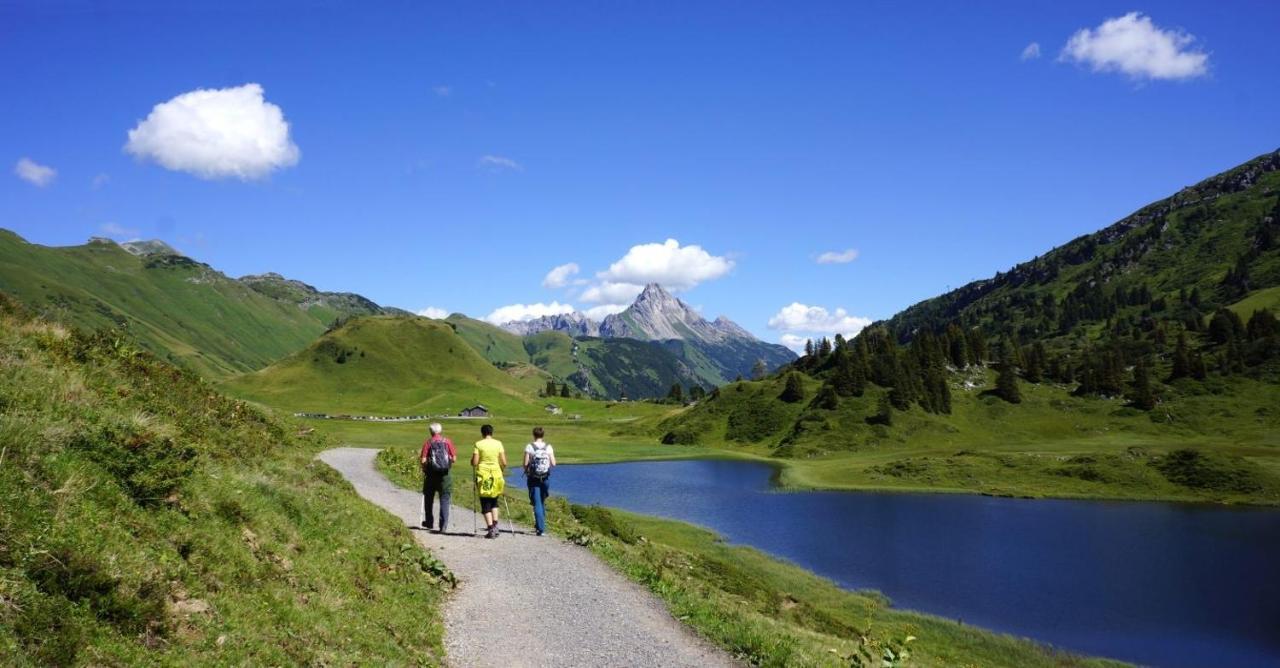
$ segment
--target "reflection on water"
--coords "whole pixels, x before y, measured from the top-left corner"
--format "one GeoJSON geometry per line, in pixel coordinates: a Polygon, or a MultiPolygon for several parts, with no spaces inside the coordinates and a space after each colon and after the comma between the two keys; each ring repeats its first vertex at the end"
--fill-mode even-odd
{"type": "Polygon", "coordinates": [[[1181,504],[1002,499],[972,495],[770,491],[771,468],[751,462],[687,461],[561,466],[552,480],[552,491],[578,503],[594,503],[691,522],[717,531],[733,542],[752,546],[792,561],[852,589],[879,589],[897,605],[1043,641],[1066,649],[1161,666],[1280,665],[1280,511],[1181,504]]]}

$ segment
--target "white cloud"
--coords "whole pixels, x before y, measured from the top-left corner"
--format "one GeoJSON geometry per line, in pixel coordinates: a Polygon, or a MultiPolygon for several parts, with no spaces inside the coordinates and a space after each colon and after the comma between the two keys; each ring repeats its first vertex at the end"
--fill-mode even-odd
{"type": "Polygon", "coordinates": [[[610,282],[606,281],[591,286],[585,289],[580,298],[584,301],[598,304],[607,303],[632,302],[642,291],[644,286],[639,284],[610,282]]]}
{"type": "Polygon", "coordinates": [[[734,263],[729,258],[712,255],[698,245],[681,246],[676,239],[668,239],[663,243],[652,243],[633,246],[624,257],[610,265],[608,269],[598,274],[599,278],[606,282],[640,285],[656,282],[669,289],[678,291],[690,289],[702,282],[722,277],[732,270],[734,263]]]}
{"type": "Polygon", "coordinates": [[[110,180],[110,175],[106,173],[100,173],[95,175],[91,181],[91,186],[95,191],[105,186],[110,180]]]}
{"type": "Polygon", "coordinates": [[[1020,57],[1021,61],[1026,61],[1040,58],[1041,54],[1041,47],[1038,43],[1033,41],[1026,46],[1022,51],[1020,57]]]}
{"type": "Polygon", "coordinates": [[[452,87],[445,85],[437,85],[432,88],[433,93],[439,97],[446,97],[450,96],[452,92],[452,87]]]}
{"type": "Polygon", "coordinates": [[[244,180],[262,178],[274,170],[297,164],[301,153],[290,138],[288,125],[279,106],[265,101],[263,88],[257,83],[250,83],[242,86],[222,89],[200,89],[182,94],[155,106],[149,115],[130,131],[124,150],[137,157],[152,160],[170,170],[187,172],[206,179],[235,177],[244,180]]]}
{"type": "Polygon", "coordinates": [[[1121,17],[1108,19],[1095,29],[1084,28],[1072,35],[1061,52],[1059,60],[1088,64],[1094,72],[1121,72],[1135,79],[1189,79],[1207,74],[1208,53],[1191,48],[1196,37],[1179,30],[1164,30],[1155,25],[1149,17],[1137,12],[1131,12],[1121,17]]]}
{"type": "Polygon", "coordinates": [[[828,251],[819,255],[816,260],[818,264],[839,264],[850,263],[859,257],[859,251],[855,249],[848,249],[843,251],[828,251]]]}
{"type": "Polygon", "coordinates": [[[114,222],[108,222],[98,226],[101,233],[111,237],[124,237],[128,239],[136,238],[141,231],[136,228],[130,228],[122,226],[114,222]]]}
{"type": "Polygon", "coordinates": [[[56,178],[57,170],[49,166],[40,164],[26,157],[22,157],[16,163],[13,171],[15,175],[31,184],[42,188],[50,184],[56,178]]]}
{"type": "Polygon", "coordinates": [[[603,304],[588,309],[584,312],[586,316],[594,320],[603,320],[606,316],[624,311],[630,304],[603,304]]]}
{"type": "Polygon", "coordinates": [[[523,171],[523,166],[513,159],[508,157],[495,155],[484,155],[478,160],[478,164],[482,167],[496,172],[505,170],[518,171],[523,171]]]}
{"type": "Polygon", "coordinates": [[[501,324],[513,321],[525,321],[535,319],[544,316],[571,313],[575,310],[571,304],[564,304],[554,301],[549,304],[540,303],[530,304],[513,304],[501,307],[496,309],[483,319],[493,324],[501,324]]]}
{"type": "Polygon", "coordinates": [[[783,344],[793,348],[797,343],[802,347],[806,337],[797,336],[797,332],[819,336],[840,334],[847,338],[854,336],[873,321],[868,318],[850,315],[844,308],[836,308],[833,312],[821,306],[812,306],[795,302],[784,307],[768,321],[769,328],[785,332],[779,339],[783,344]]]}
{"type": "Polygon", "coordinates": [[[783,345],[798,353],[803,352],[806,343],[811,338],[788,333],[784,333],[779,338],[779,342],[783,345]]]}
{"type": "Polygon", "coordinates": [[[542,285],[549,288],[560,288],[569,284],[571,277],[579,273],[580,267],[575,263],[570,262],[555,267],[547,273],[543,280],[542,285]]]}
{"type": "Polygon", "coordinates": [[[420,316],[432,319],[445,319],[450,313],[444,309],[436,307],[427,307],[417,311],[416,314],[420,316]]]}

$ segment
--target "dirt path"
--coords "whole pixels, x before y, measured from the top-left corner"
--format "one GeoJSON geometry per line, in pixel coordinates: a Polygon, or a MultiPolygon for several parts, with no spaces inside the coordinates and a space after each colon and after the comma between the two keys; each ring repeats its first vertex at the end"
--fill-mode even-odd
{"type": "MultiPolygon", "coordinates": [[[[489,540],[471,534],[473,510],[452,506],[448,535],[415,531],[418,541],[441,559],[460,578],[460,585],[444,606],[445,646],[449,664],[457,667],[490,666],[733,666],[736,662],[677,622],[654,596],[609,568],[587,550],[550,536],[536,537],[528,528],[516,525],[517,532],[489,540]]],[[[414,529],[422,519],[422,495],[396,486],[376,470],[374,449],[338,448],[322,452],[318,458],[342,474],[362,497],[392,513],[414,529]]]]}

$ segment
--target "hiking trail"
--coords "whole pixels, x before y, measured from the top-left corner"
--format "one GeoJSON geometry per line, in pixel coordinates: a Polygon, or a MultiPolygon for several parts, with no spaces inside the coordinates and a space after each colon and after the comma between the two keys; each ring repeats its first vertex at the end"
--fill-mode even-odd
{"type": "Polygon", "coordinates": [[[515,524],[516,534],[505,533],[509,525],[504,516],[501,537],[489,540],[471,532],[473,509],[451,506],[449,533],[441,535],[418,529],[422,516],[422,494],[395,485],[375,468],[377,450],[343,447],[325,451],[317,457],[343,475],[361,496],[395,515],[411,528],[418,542],[445,563],[459,579],[459,586],[445,601],[443,612],[446,663],[454,667],[515,666],[735,666],[733,659],[673,618],[659,599],[610,568],[587,550],[550,535],[536,537],[530,528],[515,524]]]}

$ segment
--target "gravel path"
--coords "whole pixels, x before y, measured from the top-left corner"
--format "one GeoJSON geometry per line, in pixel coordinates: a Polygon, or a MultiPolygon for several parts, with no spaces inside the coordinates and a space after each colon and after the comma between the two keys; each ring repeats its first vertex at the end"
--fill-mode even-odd
{"type": "MultiPolygon", "coordinates": [[[[585,549],[551,536],[535,537],[527,527],[515,526],[517,533],[490,540],[471,534],[473,510],[452,506],[449,533],[442,535],[416,530],[417,540],[445,563],[460,578],[460,585],[444,608],[444,644],[450,666],[736,666],[728,655],[696,636],[674,618],[653,595],[609,568],[585,549]],[[541,564],[545,577],[530,577],[533,564],[541,564]]],[[[323,452],[318,457],[349,480],[359,495],[394,514],[414,529],[422,519],[422,495],[394,485],[376,470],[374,449],[338,448],[323,452]]]]}

